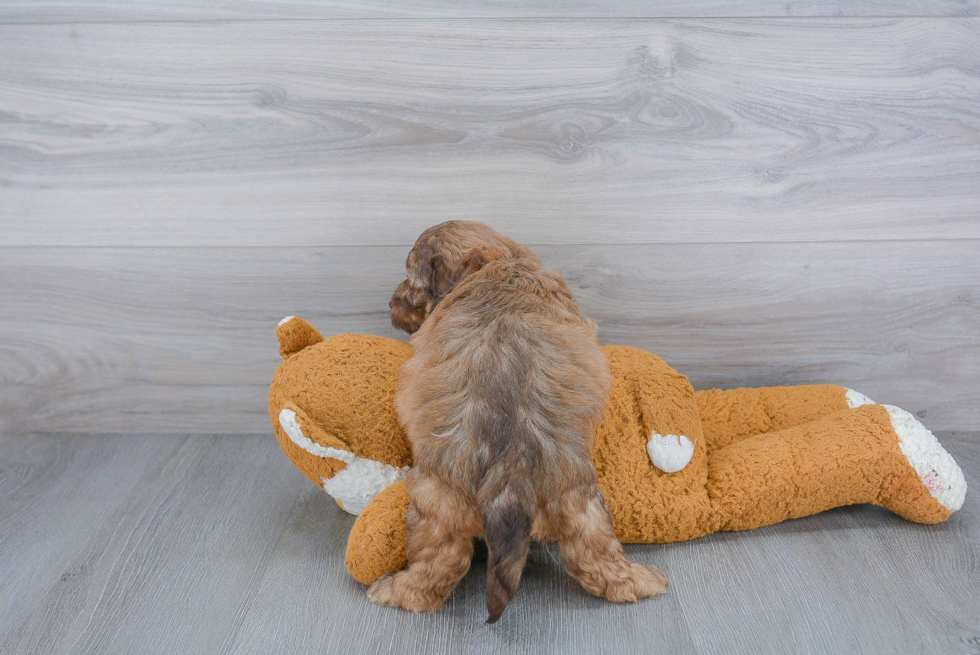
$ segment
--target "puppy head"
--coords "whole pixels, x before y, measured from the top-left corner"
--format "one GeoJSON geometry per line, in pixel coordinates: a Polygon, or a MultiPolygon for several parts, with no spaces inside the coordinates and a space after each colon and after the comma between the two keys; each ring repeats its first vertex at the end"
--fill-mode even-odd
{"type": "Polygon", "coordinates": [[[425,230],[407,257],[406,263],[407,279],[398,285],[389,303],[392,324],[409,333],[414,333],[443,298],[468,276],[478,271],[490,261],[503,258],[529,257],[538,262],[533,252],[497,233],[482,223],[467,221],[450,221],[425,230]]]}
{"type": "Polygon", "coordinates": [[[425,319],[443,298],[468,276],[478,271],[487,263],[505,256],[499,251],[488,251],[477,246],[466,251],[457,260],[450,260],[440,253],[421,261],[410,255],[408,264],[409,278],[399,284],[389,303],[392,323],[397,327],[411,334],[420,328],[425,319]]]}

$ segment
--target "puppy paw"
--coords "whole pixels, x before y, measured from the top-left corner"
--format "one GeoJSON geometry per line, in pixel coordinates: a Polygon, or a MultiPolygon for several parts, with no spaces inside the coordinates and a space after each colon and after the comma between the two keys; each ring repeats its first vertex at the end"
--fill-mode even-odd
{"type": "Polygon", "coordinates": [[[670,583],[666,575],[658,568],[631,562],[628,575],[621,579],[609,581],[603,595],[610,602],[635,602],[640,598],[652,597],[666,593],[670,583]]]}
{"type": "Polygon", "coordinates": [[[379,605],[401,608],[417,613],[424,612],[433,612],[442,608],[444,600],[422,590],[413,588],[407,579],[407,575],[403,572],[392,574],[386,574],[371,585],[367,592],[368,599],[379,605]]]}

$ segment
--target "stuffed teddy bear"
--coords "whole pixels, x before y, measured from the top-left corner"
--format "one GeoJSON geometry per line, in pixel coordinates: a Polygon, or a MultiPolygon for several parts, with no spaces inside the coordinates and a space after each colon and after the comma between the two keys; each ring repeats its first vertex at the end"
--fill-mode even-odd
{"type": "MultiPolygon", "coordinates": [[[[932,523],[944,521],[963,504],[967,484],[961,470],[932,434],[908,412],[892,406],[875,404],[860,393],[833,385],[694,391],[687,379],[650,352],[623,346],[604,346],[613,382],[605,418],[594,435],[593,454],[599,484],[611,512],[618,537],[623,543],[663,543],[687,540],[715,532],[751,529],[859,502],[878,504],[913,522],[932,523]]],[[[325,339],[303,319],[288,316],[276,328],[283,360],[271,384],[268,409],[279,444],[296,467],[357,518],[350,534],[345,561],[350,574],[364,585],[405,566],[406,513],[409,500],[403,479],[413,462],[410,445],[398,422],[393,401],[401,365],[413,354],[410,346],[394,339],[362,335],[340,335],[325,339]]]]}

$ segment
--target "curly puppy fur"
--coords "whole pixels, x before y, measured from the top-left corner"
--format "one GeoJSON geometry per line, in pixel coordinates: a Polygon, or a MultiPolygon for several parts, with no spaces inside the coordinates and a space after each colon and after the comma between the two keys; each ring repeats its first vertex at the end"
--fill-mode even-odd
{"type": "Polygon", "coordinates": [[[488,545],[487,622],[497,621],[518,588],[531,540],[558,541],[566,568],[589,592],[619,603],[664,593],[670,583],[659,569],[629,562],[615,534],[609,510],[598,487],[590,452],[593,432],[603,413],[610,384],[606,360],[597,342],[595,324],[583,316],[562,277],[543,268],[534,253],[477,222],[450,221],[424,231],[407,259],[408,279],[397,288],[391,302],[393,324],[413,334],[414,356],[403,365],[395,404],[413,448],[415,466],[406,480],[411,500],[408,516],[407,569],[374,582],[367,595],[375,602],[420,612],[438,610],[471,565],[474,538],[484,537],[488,545]]]}

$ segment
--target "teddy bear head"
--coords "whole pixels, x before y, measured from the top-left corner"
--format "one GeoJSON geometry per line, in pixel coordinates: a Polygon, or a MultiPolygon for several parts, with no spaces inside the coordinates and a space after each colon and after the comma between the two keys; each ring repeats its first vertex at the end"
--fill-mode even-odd
{"type": "Polygon", "coordinates": [[[271,384],[269,400],[270,418],[280,445],[290,459],[309,479],[329,493],[349,513],[360,514],[377,493],[405,476],[412,462],[411,447],[398,421],[394,406],[394,398],[400,366],[412,353],[410,346],[397,340],[367,335],[338,335],[325,339],[303,319],[288,316],[277,329],[283,360],[271,384]]]}

